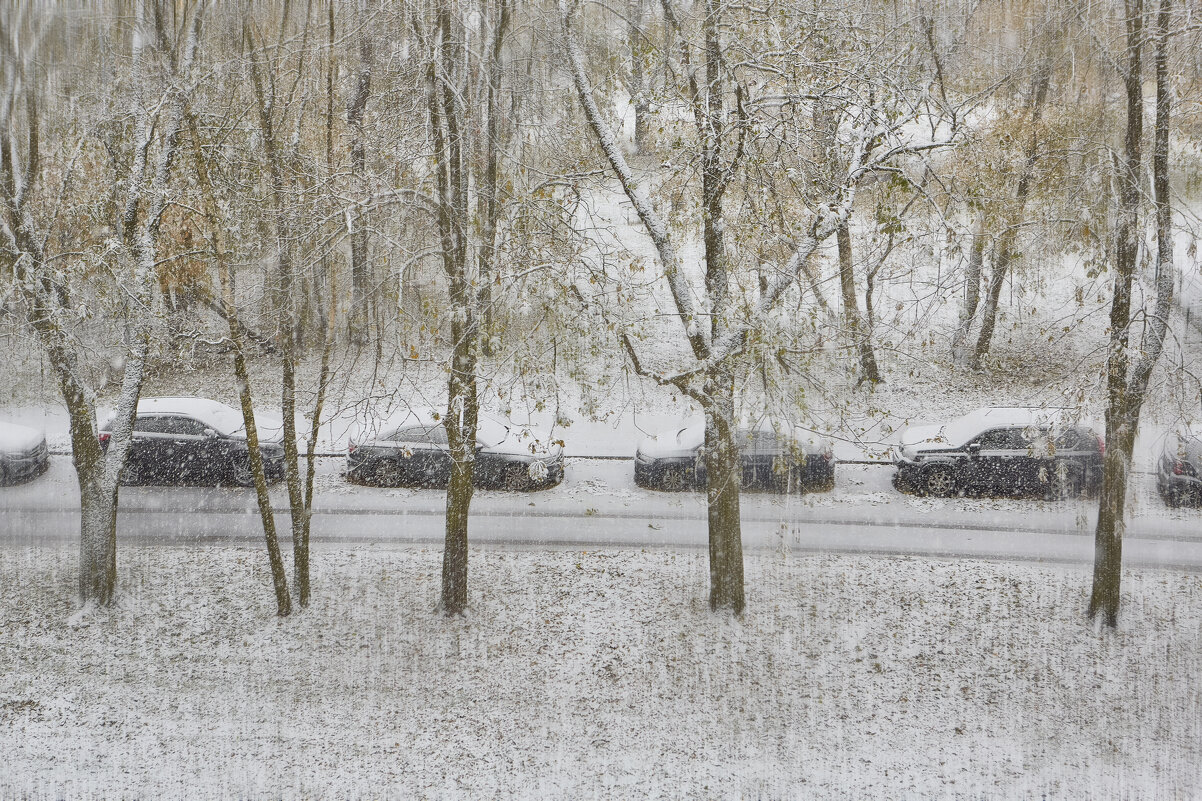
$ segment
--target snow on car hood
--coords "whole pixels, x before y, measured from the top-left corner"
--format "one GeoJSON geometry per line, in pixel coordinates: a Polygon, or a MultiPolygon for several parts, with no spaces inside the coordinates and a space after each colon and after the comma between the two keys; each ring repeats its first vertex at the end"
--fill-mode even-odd
{"type": "Polygon", "coordinates": [[[494,419],[486,426],[482,414],[478,434],[478,443],[491,453],[519,455],[540,459],[557,459],[562,456],[563,450],[561,445],[550,441],[550,434],[533,426],[525,426],[511,423],[506,425],[494,419]],[[502,433],[498,429],[506,429],[499,443],[495,438],[502,433]]]}
{"type": "Polygon", "coordinates": [[[0,421],[0,452],[11,454],[23,454],[39,446],[44,440],[43,433],[30,427],[8,422],[0,421]]]}
{"type": "Polygon", "coordinates": [[[694,455],[704,443],[704,423],[696,423],[685,426],[677,426],[647,437],[640,442],[636,453],[649,458],[668,458],[694,455]]]}
{"type": "Polygon", "coordinates": [[[943,448],[952,447],[957,443],[952,443],[945,434],[946,425],[935,425],[927,425],[907,426],[899,435],[899,444],[904,448],[943,448]]]}

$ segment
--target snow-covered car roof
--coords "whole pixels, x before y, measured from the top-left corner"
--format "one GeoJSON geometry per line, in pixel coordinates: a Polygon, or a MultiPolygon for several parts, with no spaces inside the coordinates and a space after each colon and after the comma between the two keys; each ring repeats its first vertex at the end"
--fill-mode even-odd
{"type": "Polygon", "coordinates": [[[951,446],[958,446],[986,430],[998,428],[1063,428],[1075,426],[1089,427],[1089,423],[1078,419],[1078,411],[1072,408],[1060,407],[982,407],[956,418],[941,426],[926,426],[913,429],[915,433],[929,434],[928,429],[938,429],[939,437],[923,436],[924,441],[943,439],[951,446]]]}
{"type": "MultiPolygon", "coordinates": [[[[522,452],[529,451],[531,442],[537,445],[536,450],[559,451],[558,446],[552,446],[547,437],[535,427],[519,425],[496,414],[480,411],[478,415],[477,442],[490,447],[497,446],[510,439],[522,452]]],[[[431,407],[413,407],[395,411],[383,419],[370,421],[356,434],[370,440],[393,434],[399,428],[412,426],[430,427],[443,425],[445,412],[431,407]]]]}
{"type": "MultiPolygon", "coordinates": [[[[705,421],[687,420],[644,439],[637,450],[644,455],[659,458],[695,450],[704,444],[705,421]]],[[[808,454],[815,454],[831,447],[830,441],[816,434],[810,429],[800,425],[780,420],[762,420],[756,423],[739,427],[738,432],[741,447],[745,447],[751,435],[772,435],[797,444],[808,454]]]]}
{"type": "Polygon", "coordinates": [[[0,452],[12,454],[22,454],[40,445],[45,438],[42,432],[24,425],[4,421],[0,421],[0,452]]]}
{"type": "MultiPolygon", "coordinates": [[[[201,421],[224,436],[245,435],[245,426],[241,410],[215,400],[197,397],[152,397],[139,399],[137,410],[138,417],[157,414],[187,416],[201,421]]],[[[274,415],[255,413],[255,420],[261,436],[267,438],[279,434],[282,429],[282,420],[274,415]]],[[[113,419],[111,414],[101,426],[101,430],[109,430],[113,419]]]]}

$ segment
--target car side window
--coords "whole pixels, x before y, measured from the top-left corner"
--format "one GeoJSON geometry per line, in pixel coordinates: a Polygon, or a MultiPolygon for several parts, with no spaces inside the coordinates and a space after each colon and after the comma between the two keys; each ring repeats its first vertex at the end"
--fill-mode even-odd
{"type": "Polygon", "coordinates": [[[133,427],[134,431],[138,433],[159,434],[168,433],[169,419],[161,416],[140,416],[136,418],[133,427]]]}
{"type": "Polygon", "coordinates": [[[423,442],[424,428],[416,427],[411,428],[404,428],[398,429],[391,435],[387,439],[391,441],[408,443],[423,442]]]}
{"type": "Polygon", "coordinates": [[[409,443],[443,445],[447,444],[446,429],[440,425],[433,426],[417,426],[399,430],[392,439],[393,441],[409,443]]]}
{"type": "Polygon", "coordinates": [[[980,444],[981,449],[987,451],[1027,449],[1027,445],[1022,436],[1021,429],[995,429],[984,434],[977,440],[980,444]]]}
{"type": "Polygon", "coordinates": [[[165,433],[181,436],[194,436],[198,437],[203,436],[207,427],[203,422],[188,417],[176,416],[166,418],[167,424],[165,433]]]}
{"type": "Polygon", "coordinates": [[[430,444],[439,445],[444,445],[448,444],[447,434],[444,426],[439,424],[424,430],[423,438],[420,441],[430,444]]]}
{"type": "Polygon", "coordinates": [[[1080,432],[1074,429],[1069,429],[1058,436],[1055,441],[1055,449],[1058,451],[1071,451],[1081,449],[1083,444],[1083,439],[1080,432]]]}

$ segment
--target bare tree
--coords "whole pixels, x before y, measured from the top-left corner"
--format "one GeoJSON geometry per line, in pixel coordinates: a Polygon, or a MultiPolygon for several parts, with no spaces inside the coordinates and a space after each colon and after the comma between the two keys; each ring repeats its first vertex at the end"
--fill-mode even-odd
{"type": "Polygon", "coordinates": [[[139,2],[134,22],[128,79],[133,90],[128,113],[134,122],[133,147],[127,174],[120,179],[121,201],[115,226],[118,235],[107,244],[107,256],[115,262],[127,327],[121,387],[107,451],[98,439],[96,413],[97,394],[83,371],[89,348],[73,334],[71,322],[84,289],[61,263],[70,256],[49,250],[60,197],[72,190],[70,168],[56,198],[40,186],[42,149],[41,106],[46,97],[36,50],[49,26],[32,26],[25,6],[6,22],[0,42],[5,92],[0,119],[0,190],[3,194],[3,219],[0,232],[29,324],[44,349],[58,381],[69,414],[72,448],[81,494],[80,594],[83,601],[107,605],[113,600],[116,587],[116,519],[119,481],[132,435],[132,427],[151,341],[157,244],[160,221],[166,205],[184,104],[188,95],[204,5],[185,12],[178,40],[173,41],[161,22],[166,10],[155,3],[139,2]],[[17,38],[32,33],[32,43],[17,38]]]}
{"type": "MultiPolygon", "coordinates": [[[[595,96],[585,57],[574,29],[572,8],[563,0],[559,4],[569,69],[590,130],[652,241],[689,356],[681,370],[658,369],[641,357],[628,333],[621,338],[634,372],[675,388],[694,399],[706,415],[705,453],[710,563],[710,608],[741,613],[745,604],[739,504],[740,471],[736,435],[735,372],[740,354],[771,312],[806,272],[806,264],[823,242],[847,222],[858,185],[864,176],[891,169],[888,164],[905,154],[938,147],[943,143],[904,144],[896,137],[908,116],[900,114],[888,123],[876,119],[865,106],[859,115],[846,115],[841,163],[846,171],[817,197],[806,195],[809,214],[803,223],[788,226],[795,234],[789,244],[790,256],[784,266],[763,265],[766,277],[749,309],[737,291],[736,269],[727,247],[725,196],[735,182],[748,151],[753,109],[766,116],[781,108],[808,104],[809,96],[800,88],[782,102],[777,93],[783,88],[769,82],[762,98],[752,97],[747,83],[727,63],[722,33],[728,8],[718,0],[709,0],[698,8],[701,56],[699,62],[671,0],[660,4],[673,37],[685,100],[692,113],[700,187],[701,238],[704,281],[701,288],[687,278],[674,232],[647,189],[654,181],[634,172],[595,96]]],[[[741,64],[754,63],[755,53],[740,52],[741,64]]],[[[768,74],[769,65],[759,65],[753,72],[768,74]]],[[[770,115],[759,121],[771,126],[770,115]]]]}
{"type": "Polygon", "coordinates": [[[1152,160],[1156,242],[1155,303],[1150,315],[1138,314],[1133,319],[1133,288],[1138,271],[1141,234],[1141,166],[1143,158],[1143,49],[1145,45],[1145,11],[1143,0],[1125,1],[1126,50],[1121,72],[1126,96],[1126,120],[1123,156],[1118,160],[1116,180],[1119,188],[1118,221],[1114,254],[1114,280],[1106,372],[1106,445],[1098,519],[1095,532],[1095,559],[1092,588],[1087,613],[1091,620],[1100,613],[1106,626],[1115,628],[1120,604],[1122,543],[1125,527],[1125,508],[1134,444],[1151,374],[1162,352],[1172,306],[1174,282],[1168,155],[1172,95],[1167,69],[1168,50],[1171,27],[1171,0],[1160,0],[1154,30],[1155,49],[1156,105],[1152,160]],[[1142,317],[1145,321],[1137,352],[1131,351],[1133,329],[1142,317]]]}

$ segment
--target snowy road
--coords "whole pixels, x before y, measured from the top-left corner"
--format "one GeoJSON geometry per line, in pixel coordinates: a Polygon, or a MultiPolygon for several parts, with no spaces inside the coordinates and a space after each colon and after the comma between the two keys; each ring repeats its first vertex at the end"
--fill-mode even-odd
{"type": "MultiPolygon", "coordinates": [[[[1096,502],[1056,503],[1016,499],[965,498],[945,500],[918,498],[897,493],[889,484],[890,468],[841,464],[835,491],[795,498],[745,492],[742,501],[744,543],[751,548],[789,548],[795,551],[873,553],[1088,563],[1093,558],[1092,535],[1096,502]]],[[[702,494],[667,494],[635,487],[629,460],[569,460],[567,481],[552,490],[532,493],[477,492],[472,509],[471,535],[473,542],[525,546],[705,547],[705,508],[702,494]]],[[[319,462],[313,536],[316,543],[414,544],[442,542],[444,496],[440,491],[372,488],[348,485],[339,474],[343,461],[325,458],[319,462]]],[[[134,487],[122,489],[119,535],[123,541],[146,544],[257,543],[263,539],[252,491],[232,488],[134,487]]],[[[78,493],[69,459],[58,457],[47,474],[29,484],[0,489],[0,545],[75,539],[78,531],[78,493]]],[[[1140,475],[1125,550],[1127,565],[1160,566],[1202,571],[1202,511],[1164,509],[1152,488],[1150,476],[1140,475]]],[[[282,484],[273,490],[277,511],[287,508],[282,484]]],[[[287,516],[280,515],[280,532],[287,535],[287,516]]]]}

